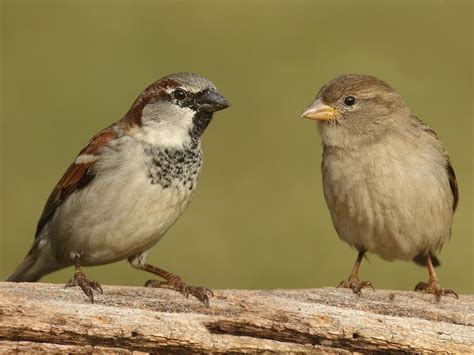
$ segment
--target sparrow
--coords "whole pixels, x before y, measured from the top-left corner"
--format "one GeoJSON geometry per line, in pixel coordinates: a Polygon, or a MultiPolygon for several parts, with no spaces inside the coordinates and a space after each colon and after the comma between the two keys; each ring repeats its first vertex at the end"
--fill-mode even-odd
{"type": "Polygon", "coordinates": [[[349,288],[359,295],[363,287],[373,287],[371,281],[360,281],[358,277],[359,267],[366,252],[374,253],[386,260],[413,260],[418,264],[427,266],[430,281],[417,283],[415,290],[434,294],[438,301],[442,295],[457,295],[453,290],[441,288],[434,267],[440,265],[436,254],[450,237],[454,213],[457,207],[459,194],[455,174],[447,152],[434,130],[411,113],[399,93],[385,82],[373,76],[350,74],[340,76],[330,81],[320,89],[314,102],[304,110],[302,117],[313,120],[317,120],[323,147],[321,171],[325,199],[336,231],[339,237],[358,251],[357,259],[348,280],[341,282],[340,287],[349,288]]]}
{"type": "Polygon", "coordinates": [[[103,293],[99,283],[88,280],[80,267],[101,265],[127,259],[133,267],[158,275],[165,281],[149,280],[146,285],[152,287],[167,287],[178,291],[187,296],[191,294],[208,306],[212,291],[203,287],[188,286],[179,276],[149,264],[146,260],[147,251],[155,245],[183,213],[193,197],[202,163],[201,137],[213,118],[213,114],[230,106],[226,98],[219,93],[213,83],[204,77],[191,73],[179,73],[166,76],[148,86],[137,98],[123,118],[95,135],[79,153],[50,194],[37,225],[34,243],[24,260],[6,281],[33,282],[54,271],[73,265],[76,273],[66,286],[79,286],[93,304],[95,291],[103,293]]]}

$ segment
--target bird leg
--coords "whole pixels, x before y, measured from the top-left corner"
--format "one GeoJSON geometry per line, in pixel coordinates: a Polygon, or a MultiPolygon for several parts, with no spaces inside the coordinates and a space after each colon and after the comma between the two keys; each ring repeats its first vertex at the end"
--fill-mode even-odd
{"type": "Polygon", "coordinates": [[[149,280],[145,283],[145,287],[166,288],[172,289],[177,291],[181,293],[187,297],[191,294],[207,306],[209,306],[209,296],[214,296],[213,292],[210,289],[203,287],[188,286],[180,277],[167,271],[154,266],[150,264],[144,263],[144,270],[157,275],[165,279],[166,281],[153,280],[149,280]]]}
{"type": "Polygon", "coordinates": [[[341,281],[338,287],[341,288],[350,288],[356,294],[360,295],[362,288],[369,287],[375,291],[374,287],[370,281],[360,281],[358,277],[359,267],[365,252],[361,251],[363,252],[359,252],[355,263],[352,271],[347,281],[341,281]]]}
{"type": "Polygon", "coordinates": [[[80,260],[78,256],[75,256],[74,261],[75,270],[74,277],[66,283],[65,288],[79,286],[82,290],[89,298],[92,303],[94,303],[94,297],[93,290],[94,290],[102,294],[103,291],[99,283],[95,281],[91,281],[87,279],[85,275],[82,271],[80,267],[80,260]]]}
{"type": "Polygon", "coordinates": [[[425,257],[425,261],[428,268],[429,274],[429,279],[428,283],[424,282],[419,282],[415,287],[415,291],[423,291],[427,293],[431,293],[435,295],[437,301],[440,302],[441,296],[450,294],[456,296],[454,297],[459,298],[456,292],[450,289],[445,289],[440,287],[439,279],[436,274],[431,260],[431,257],[428,253],[425,257]]]}
{"type": "Polygon", "coordinates": [[[167,281],[149,280],[145,283],[145,287],[166,288],[178,291],[187,297],[191,294],[207,306],[209,306],[209,297],[215,296],[210,289],[203,287],[188,286],[180,277],[167,271],[146,263],[145,259],[146,257],[146,253],[139,253],[128,258],[131,265],[136,268],[142,270],[152,273],[161,277],[167,281]]]}

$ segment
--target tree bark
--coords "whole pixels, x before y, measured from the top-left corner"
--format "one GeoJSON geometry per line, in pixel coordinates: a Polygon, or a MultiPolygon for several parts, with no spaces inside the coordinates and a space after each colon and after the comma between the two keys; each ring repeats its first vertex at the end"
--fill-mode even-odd
{"type": "Polygon", "coordinates": [[[474,295],[461,295],[459,299],[444,297],[436,303],[434,296],[422,293],[382,290],[364,290],[360,297],[349,290],[330,288],[302,290],[216,290],[208,308],[192,297],[187,298],[172,290],[131,287],[105,286],[103,295],[97,295],[95,304],[91,304],[79,288],[64,289],[62,285],[35,283],[5,283],[0,283],[0,352],[10,351],[87,352],[317,352],[355,352],[378,351],[401,352],[474,352],[474,295]]]}

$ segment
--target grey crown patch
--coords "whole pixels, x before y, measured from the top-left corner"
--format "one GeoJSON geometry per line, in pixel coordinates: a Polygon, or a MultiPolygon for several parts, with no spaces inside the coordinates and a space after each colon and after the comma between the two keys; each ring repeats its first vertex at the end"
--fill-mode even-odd
{"type": "Polygon", "coordinates": [[[202,162],[202,152],[200,148],[196,147],[181,149],[174,149],[160,148],[149,145],[145,148],[145,152],[149,159],[147,162],[147,177],[151,180],[151,184],[158,184],[165,189],[174,186],[177,188],[183,187],[191,190],[195,187],[202,162]]]}

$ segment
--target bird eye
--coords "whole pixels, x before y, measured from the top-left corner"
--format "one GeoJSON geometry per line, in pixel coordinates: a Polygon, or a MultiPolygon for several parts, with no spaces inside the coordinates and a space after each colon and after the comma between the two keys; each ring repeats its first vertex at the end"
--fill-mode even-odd
{"type": "Polygon", "coordinates": [[[352,96],[349,96],[344,99],[344,104],[347,106],[353,106],[355,103],[356,99],[352,96]]]}
{"type": "Polygon", "coordinates": [[[184,90],[180,89],[176,89],[173,93],[174,98],[178,100],[182,100],[186,98],[186,92],[184,90]]]}

